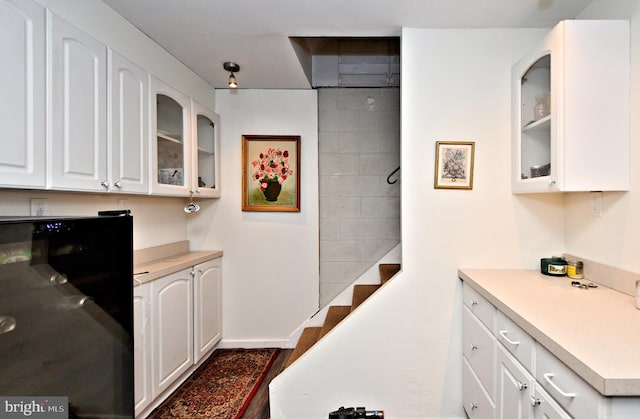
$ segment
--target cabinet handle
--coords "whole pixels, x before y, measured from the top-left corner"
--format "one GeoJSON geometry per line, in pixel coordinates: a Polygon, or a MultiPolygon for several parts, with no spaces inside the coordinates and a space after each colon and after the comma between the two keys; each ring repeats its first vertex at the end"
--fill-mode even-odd
{"type": "Polygon", "coordinates": [[[536,407],[540,405],[541,403],[540,399],[537,398],[533,396],[530,397],[531,406],[535,408],[536,407]]]}
{"type": "Polygon", "coordinates": [[[100,185],[106,189],[110,188],[109,187],[109,182],[105,180],[100,183],[100,185]]]}
{"type": "Polygon", "coordinates": [[[519,381],[517,381],[518,390],[521,392],[529,388],[527,383],[523,383],[519,381]]]}
{"type": "Polygon", "coordinates": [[[123,188],[122,187],[122,182],[120,181],[118,181],[114,183],[114,187],[118,188],[119,189],[123,188]]]}
{"type": "Polygon", "coordinates": [[[544,373],[543,376],[548,383],[561,395],[564,397],[569,398],[573,398],[577,395],[574,393],[569,393],[565,392],[558,387],[551,379],[554,377],[554,373],[544,373]]]}
{"type": "Polygon", "coordinates": [[[507,330],[501,330],[503,331],[499,331],[499,333],[502,337],[505,340],[510,344],[514,346],[516,346],[520,344],[520,342],[518,341],[513,341],[508,338],[506,336],[508,332],[507,330]]]}
{"type": "Polygon", "coordinates": [[[15,318],[7,316],[0,316],[0,334],[2,334],[10,332],[16,328],[16,322],[15,318]]]}
{"type": "Polygon", "coordinates": [[[477,345],[473,344],[471,344],[471,350],[474,351],[479,349],[477,345]]]}

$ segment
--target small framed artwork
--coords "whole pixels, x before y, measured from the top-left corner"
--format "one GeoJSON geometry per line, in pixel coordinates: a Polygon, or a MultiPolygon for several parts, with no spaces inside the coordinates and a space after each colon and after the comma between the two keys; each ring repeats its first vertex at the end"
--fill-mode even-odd
{"type": "Polygon", "coordinates": [[[474,152],[475,142],[450,142],[440,141],[436,143],[436,154],[435,171],[434,188],[439,189],[467,189],[469,190],[473,188],[474,152]]]}
{"type": "Polygon", "coordinates": [[[300,212],[300,136],[242,135],[242,211],[250,211],[300,212]]]}

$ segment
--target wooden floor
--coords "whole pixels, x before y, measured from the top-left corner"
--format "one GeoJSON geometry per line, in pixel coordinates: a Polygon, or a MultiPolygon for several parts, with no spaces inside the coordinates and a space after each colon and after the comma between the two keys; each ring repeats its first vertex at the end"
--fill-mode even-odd
{"type": "Polygon", "coordinates": [[[244,419],[267,419],[270,417],[269,410],[269,397],[268,386],[272,379],[276,376],[283,370],[290,355],[291,355],[292,349],[282,349],[250,403],[249,406],[242,417],[244,419]]]}

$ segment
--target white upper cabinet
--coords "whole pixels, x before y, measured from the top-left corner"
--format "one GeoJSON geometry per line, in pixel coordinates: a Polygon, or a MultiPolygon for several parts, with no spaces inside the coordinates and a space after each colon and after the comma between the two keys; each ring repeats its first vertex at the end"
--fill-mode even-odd
{"type": "Polygon", "coordinates": [[[192,126],[194,130],[194,137],[193,142],[196,146],[193,153],[193,166],[192,187],[195,197],[210,198],[220,198],[220,185],[219,144],[219,129],[220,119],[218,115],[196,102],[192,100],[192,126]]]}
{"type": "Polygon", "coordinates": [[[106,46],[51,12],[48,12],[48,78],[49,82],[48,112],[50,120],[47,155],[49,175],[49,188],[65,190],[96,191],[104,191],[108,190],[107,165],[107,74],[107,50],[106,46]]]}
{"type": "Polygon", "coordinates": [[[110,139],[109,168],[109,190],[125,193],[138,193],[145,194],[149,193],[148,118],[148,73],[113,51],[109,51],[109,86],[110,108],[109,120],[110,128],[109,133],[110,139]]]}
{"type": "Polygon", "coordinates": [[[189,196],[192,170],[191,145],[192,140],[191,131],[191,101],[189,97],[181,93],[152,76],[151,81],[151,116],[152,127],[150,159],[151,163],[151,193],[161,195],[189,196]]]}
{"type": "Polygon", "coordinates": [[[512,137],[512,192],[517,193],[588,191],[623,191],[629,189],[630,53],[629,21],[605,21],[572,20],[561,22],[539,43],[512,67],[512,100],[513,104],[512,137]]]}
{"type": "Polygon", "coordinates": [[[2,96],[0,103],[0,124],[3,128],[3,134],[0,138],[0,186],[32,188],[45,188],[45,21],[45,12],[43,8],[30,0],[0,0],[0,63],[0,89],[2,96]]]}

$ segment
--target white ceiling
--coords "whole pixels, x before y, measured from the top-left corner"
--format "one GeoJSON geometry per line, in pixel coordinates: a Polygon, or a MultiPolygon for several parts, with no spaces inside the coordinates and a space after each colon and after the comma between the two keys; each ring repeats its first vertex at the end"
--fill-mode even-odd
{"type": "Polygon", "coordinates": [[[288,37],[346,37],[399,36],[402,27],[419,28],[541,27],[553,27],[559,20],[576,17],[593,0],[102,0],[185,64],[215,88],[227,88],[228,73],[223,69],[223,61],[237,62],[241,68],[237,78],[241,88],[309,88],[310,84],[288,37]]]}

